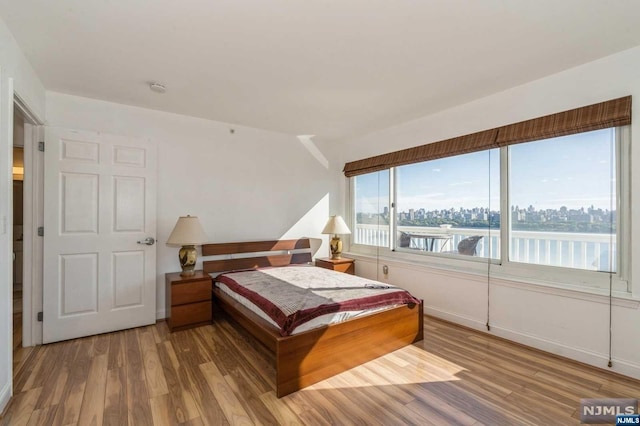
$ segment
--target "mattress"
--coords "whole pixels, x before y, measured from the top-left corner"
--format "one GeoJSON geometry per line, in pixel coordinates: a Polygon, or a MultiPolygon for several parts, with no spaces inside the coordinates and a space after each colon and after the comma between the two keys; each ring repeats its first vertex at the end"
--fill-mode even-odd
{"type": "Polygon", "coordinates": [[[284,336],[296,334],[315,328],[344,321],[406,304],[418,304],[419,300],[401,288],[355,276],[308,265],[291,265],[284,267],[257,268],[253,270],[228,272],[214,277],[214,283],[220,290],[280,330],[280,334],[284,336]]]}

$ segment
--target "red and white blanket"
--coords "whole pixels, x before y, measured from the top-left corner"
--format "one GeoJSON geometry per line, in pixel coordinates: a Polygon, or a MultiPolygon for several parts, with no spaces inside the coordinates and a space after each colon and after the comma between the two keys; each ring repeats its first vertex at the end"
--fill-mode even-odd
{"type": "Polygon", "coordinates": [[[307,265],[291,265],[286,267],[262,268],[254,270],[230,272],[216,276],[215,281],[225,284],[229,289],[247,299],[259,308],[280,327],[281,334],[286,337],[297,327],[319,316],[337,312],[363,310],[403,304],[418,304],[419,300],[403,289],[363,278],[307,265]]]}

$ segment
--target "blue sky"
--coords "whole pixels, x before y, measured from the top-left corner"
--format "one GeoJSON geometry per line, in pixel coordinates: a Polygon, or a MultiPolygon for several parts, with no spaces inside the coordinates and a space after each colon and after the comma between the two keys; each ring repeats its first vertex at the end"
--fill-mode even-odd
{"type": "MultiPolygon", "coordinates": [[[[596,208],[611,209],[612,164],[613,128],[596,131],[547,140],[514,145],[510,147],[511,163],[511,205],[517,205],[522,208],[532,205],[537,209],[557,209],[562,206],[570,208],[588,207],[593,204],[596,208]]],[[[499,210],[499,149],[404,166],[397,168],[398,211],[423,208],[429,210],[455,208],[489,207],[493,210],[499,210]]],[[[357,212],[374,212],[388,204],[388,170],[374,174],[361,176],[356,179],[357,212]]]]}

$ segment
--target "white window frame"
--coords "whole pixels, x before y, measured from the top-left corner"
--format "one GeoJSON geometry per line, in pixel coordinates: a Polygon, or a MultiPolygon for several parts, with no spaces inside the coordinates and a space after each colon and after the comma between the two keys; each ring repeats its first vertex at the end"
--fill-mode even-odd
{"type": "MultiPolygon", "coordinates": [[[[358,244],[355,241],[357,217],[357,213],[355,207],[355,201],[357,197],[355,185],[355,178],[346,178],[349,195],[347,201],[348,211],[346,215],[349,219],[348,225],[352,231],[348,236],[349,250],[364,255],[379,256],[383,253],[387,254],[391,252],[391,246],[395,243],[391,237],[391,231],[393,226],[395,226],[395,220],[390,220],[389,229],[389,246],[381,246],[358,244]]],[[[391,201],[395,195],[393,192],[393,180],[392,176],[393,168],[389,172],[389,197],[388,201],[390,218],[394,217],[395,212],[391,201]]]]}
{"type": "MultiPolygon", "coordinates": [[[[372,246],[355,243],[355,231],[350,237],[350,251],[356,254],[368,255],[396,260],[418,265],[486,275],[489,263],[492,277],[529,284],[566,289],[595,294],[608,294],[610,285],[614,296],[625,298],[633,297],[630,278],[630,216],[631,176],[630,151],[631,125],[615,127],[616,195],[616,240],[617,264],[615,273],[603,272],[509,261],[511,224],[509,196],[509,154],[508,147],[500,147],[500,197],[501,229],[500,238],[501,244],[500,259],[473,257],[424,251],[419,251],[397,248],[395,238],[397,226],[395,203],[397,192],[394,167],[389,170],[389,212],[391,220],[389,226],[389,247],[372,246]]],[[[352,230],[356,228],[355,195],[355,178],[349,180],[351,198],[348,203],[352,230]]]]}

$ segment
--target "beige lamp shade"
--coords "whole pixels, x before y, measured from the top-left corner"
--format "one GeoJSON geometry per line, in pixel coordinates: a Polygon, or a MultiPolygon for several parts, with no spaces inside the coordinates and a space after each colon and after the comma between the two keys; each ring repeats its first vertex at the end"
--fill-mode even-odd
{"type": "Polygon", "coordinates": [[[167,241],[167,244],[187,246],[185,245],[200,245],[208,242],[208,238],[203,229],[197,217],[188,215],[179,218],[174,228],[167,241]]]}
{"type": "Polygon", "coordinates": [[[195,274],[195,267],[197,259],[197,251],[194,245],[201,245],[207,242],[208,238],[203,229],[197,217],[188,215],[179,218],[167,242],[168,245],[182,245],[178,255],[182,271],[181,275],[187,277],[195,274]]]}
{"type": "Polygon", "coordinates": [[[329,219],[322,232],[324,234],[334,234],[334,237],[330,241],[331,259],[340,259],[343,245],[338,234],[352,234],[345,222],[341,216],[331,216],[329,219]]]}
{"type": "Polygon", "coordinates": [[[322,234],[352,234],[342,217],[338,215],[339,216],[331,216],[329,219],[322,232],[322,234]]]}

